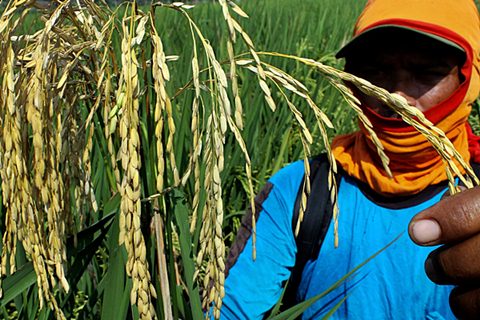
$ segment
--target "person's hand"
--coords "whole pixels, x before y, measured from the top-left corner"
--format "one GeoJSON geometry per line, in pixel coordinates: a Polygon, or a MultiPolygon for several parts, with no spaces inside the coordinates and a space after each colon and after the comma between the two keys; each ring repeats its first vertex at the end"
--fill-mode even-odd
{"type": "Polygon", "coordinates": [[[461,319],[480,319],[480,188],[477,187],[446,198],[435,205],[423,211],[415,216],[409,224],[409,234],[412,240],[419,245],[428,246],[441,244],[442,246],[431,253],[425,263],[426,274],[434,282],[440,284],[451,284],[456,285],[450,296],[450,306],[454,314],[461,319]]]}

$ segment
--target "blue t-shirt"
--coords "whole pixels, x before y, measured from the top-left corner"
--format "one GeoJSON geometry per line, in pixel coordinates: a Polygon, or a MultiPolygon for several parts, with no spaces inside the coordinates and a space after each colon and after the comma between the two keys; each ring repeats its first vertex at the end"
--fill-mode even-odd
{"type": "MultiPolygon", "coordinates": [[[[342,299],[347,298],[330,319],[455,319],[449,308],[448,299],[452,286],[437,286],[426,277],[424,270],[424,260],[433,249],[415,245],[409,238],[407,232],[408,224],[414,215],[439,201],[442,193],[418,205],[400,209],[385,208],[369,200],[361,191],[354,180],[348,177],[342,177],[338,196],[340,213],[339,218],[339,247],[334,249],[333,223],[331,223],[317,260],[307,262],[297,294],[303,301],[323,292],[355,267],[383,248],[400,234],[403,234],[397,241],[367,264],[338,288],[313,304],[303,315],[303,319],[320,319],[342,299]]],[[[293,207],[304,172],[303,161],[298,161],[282,169],[269,180],[272,187],[263,203],[257,222],[256,260],[252,260],[252,238],[248,239],[244,249],[231,269],[226,280],[221,319],[261,319],[279,299],[285,282],[290,276],[291,270],[295,263],[296,246],[292,228],[293,207]]]]}

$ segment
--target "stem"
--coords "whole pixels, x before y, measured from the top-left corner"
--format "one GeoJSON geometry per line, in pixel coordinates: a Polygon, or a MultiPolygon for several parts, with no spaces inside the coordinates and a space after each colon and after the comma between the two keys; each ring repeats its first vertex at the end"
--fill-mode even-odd
{"type": "Polygon", "coordinates": [[[172,310],[171,305],[171,300],[167,270],[167,265],[165,255],[165,251],[163,231],[163,222],[161,217],[159,213],[154,213],[154,219],[155,231],[157,246],[157,250],[156,248],[158,262],[161,293],[164,312],[164,316],[166,320],[173,320],[172,310]]]}

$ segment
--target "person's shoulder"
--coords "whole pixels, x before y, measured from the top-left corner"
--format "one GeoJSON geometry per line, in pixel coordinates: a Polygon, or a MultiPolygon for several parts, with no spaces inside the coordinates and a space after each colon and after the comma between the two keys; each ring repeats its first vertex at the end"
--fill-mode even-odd
{"type": "Polygon", "coordinates": [[[304,162],[301,160],[290,163],[275,173],[269,180],[276,188],[289,193],[293,192],[296,194],[304,175],[304,162]]]}
{"type": "Polygon", "coordinates": [[[304,172],[304,164],[303,160],[299,160],[294,162],[293,162],[286,165],[275,173],[274,174],[269,180],[272,183],[286,179],[290,179],[293,177],[300,175],[302,179],[304,172]]]}

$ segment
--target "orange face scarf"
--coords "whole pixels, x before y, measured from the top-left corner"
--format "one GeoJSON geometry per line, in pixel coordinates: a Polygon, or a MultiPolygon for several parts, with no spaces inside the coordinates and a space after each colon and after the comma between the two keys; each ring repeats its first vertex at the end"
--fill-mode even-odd
{"type": "MultiPolygon", "coordinates": [[[[466,126],[472,103],[478,95],[480,87],[480,78],[479,74],[480,24],[477,8],[472,0],[438,0],[434,1],[418,0],[370,0],[357,21],[355,32],[356,37],[369,29],[383,25],[395,25],[412,29],[438,36],[458,44],[466,53],[466,61],[461,71],[466,79],[455,92],[445,101],[425,112],[426,117],[445,132],[464,159],[469,160],[470,156],[466,126]]],[[[394,179],[389,178],[383,169],[375,148],[364,128],[360,125],[360,131],[352,134],[340,136],[334,139],[332,148],[337,161],[348,174],[366,183],[376,192],[386,195],[408,195],[418,193],[428,186],[447,180],[445,166],[441,158],[428,141],[412,127],[398,119],[385,118],[362,106],[364,111],[371,121],[390,161],[390,167],[394,179]]]]}

